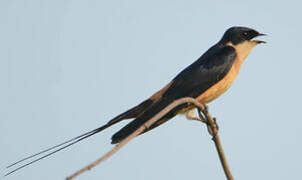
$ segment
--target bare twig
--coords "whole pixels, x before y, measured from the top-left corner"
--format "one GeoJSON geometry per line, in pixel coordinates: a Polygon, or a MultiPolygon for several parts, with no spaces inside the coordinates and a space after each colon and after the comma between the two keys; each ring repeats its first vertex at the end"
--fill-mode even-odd
{"type": "MultiPolygon", "coordinates": [[[[221,163],[225,174],[228,180],[234,180],[234,179],[231,172],[224,153],[220,139],[220,138],[218,135],[218,131],[217,127],[218,127],[216,123],[216,119],[212,117],[208,111],[207,107],[202,109],[196,104],[195,104],[202,112],[206,119],[212,131],[212,139],[215,143],[215,146],[219,156],[220,160],[221,163]]],[[[201,114],[198,115],[201,116],[201,114]]],[[[202,117],[201,117],[199,118],[204,118],[202,117]]]]}
{"type": "Polygon", "coordinates": [[[85,167],[79,170],[70,176],[65,179],[70,180],[71,180],[81,174],[91,169],[110,157],[111,156],[126,144],[138,135],[151,126],[151,125],[164,116],[173,109],[178,106],[182,104],[189,103],[194,105],[199,109],[202,111],[214,134],[213,139],[215,143],[224,171],[228,179],[229,180],[233,180],[231,173],[227,164],[226,158],[224,154],[220,140],[217,131],[216,127],[215,122],[211,116],[208,112],[206,106],[200,103],[196,100],[192,98],[182,98],[175,101],[158,113],[138,129],[123,140],[118,144],[111,150],[102,157],[85,167]]]}

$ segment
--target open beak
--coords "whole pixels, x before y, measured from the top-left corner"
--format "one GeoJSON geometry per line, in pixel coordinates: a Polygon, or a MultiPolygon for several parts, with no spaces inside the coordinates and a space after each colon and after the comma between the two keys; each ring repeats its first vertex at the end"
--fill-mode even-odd
{"type": "MultiPolygon", "coordinates": [[[[253,40],[251,41],[258,43],[256,44],[267,43],[265,41],[259,40],[253,40]]],[[[258,37],[262,36],[266,36],[266,34],[259,33],[255,38],[258,37]]]]}

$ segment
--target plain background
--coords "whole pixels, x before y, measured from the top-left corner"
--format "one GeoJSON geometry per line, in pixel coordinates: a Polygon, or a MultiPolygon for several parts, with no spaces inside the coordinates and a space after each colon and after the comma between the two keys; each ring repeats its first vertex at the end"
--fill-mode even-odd
{"type": "MultiPolygon", "coordinates": [[[[301,50],[302,17],[300,1],[264,1],[260,0],[246,1],[168,1],[156,0],[150,1],[134,0],[96,1],[98,0],[76,1],[1,0],[0,5],[0,143],[0,159],[1,174],[6,173],[5,166],[25,156],[61,142],[102,125],[118,114],[137,104],[161,88],[183,69],[194,61],[211,46],[219,40],[226,29],[235,25],[247,26],[269,35],[262,39],[268,42],[255,48],[245,62],[239,75],[231,89],[217,100],[210,104],[210,111],[218,120],[222,142],[235,178],[247,180],[258,179],[301,179],[302,124],[300,115],[301,111],[301,50]]],[[[225,179],[214,145],[204,126],[200,123],[186,120],[184,116],[179,116],[160,127],[134,140],[107,161],[77,178],[84,180],[109,179],[113,180],[124,179],[146,180],[159,179],[225,179]]],[[[7,180],[25,179],[36,180],[46,180],[61,179],[98,158],[114,146],[110,145],[110,136],[128,122],[125,121],[68,149],[5,178],[7,180]]]]}

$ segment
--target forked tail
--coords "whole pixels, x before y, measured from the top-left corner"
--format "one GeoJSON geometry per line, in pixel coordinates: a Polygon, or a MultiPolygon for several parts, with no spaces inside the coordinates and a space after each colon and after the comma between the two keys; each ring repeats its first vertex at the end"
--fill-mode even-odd
{"type": "Polygon", "coordinates": [[[149,99],[147,99],[138,105],[123,113],[117,116],[111,120],[106,124],[100,127],[73,138],[54,146],[24,158],[11,164],[5,168],[11,168],[27,160],[31,159],[35,157],[39,157],[23,165],[16,168],[5,174],[5,176],[7,176],[27,166],[45,158],[64,149],[85,139],[104,130],[113,125],[125,119],[129,119],[138,117],[141,114],[151,105],[152,105],[153,101],[149,99]],[[40,157],[37,156],[44,154],[45,153],[47,152],[49,153],[44,155],[40,157]]]}

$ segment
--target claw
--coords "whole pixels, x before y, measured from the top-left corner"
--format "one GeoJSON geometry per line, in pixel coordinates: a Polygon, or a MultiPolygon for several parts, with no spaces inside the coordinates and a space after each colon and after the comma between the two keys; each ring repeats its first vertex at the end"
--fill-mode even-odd
{"type": "Polygon", "coordinates": [[[202,111],[199,109],[197,109],[198,115],[200,117],[196,117],[194,114],[194,110],[193,109],[187,112],[186,115],[187,119],[191,120],[195,120],[205,123],[207,126],[208,133],[213,137],[215,137],[217,134],[219,127],[217,123],[216,118],[213,118],[214,124],[214,128],[216,129],[213,131],[209,123],[206,118],[207,117],[203,117],[208,113],[208,107],[209,106],[205,105],[205,109],[202,111]],[[215,134],[214,132],[215,131],[215,134]]]}
{"type": "Polygon", "coordinates": [[[219,130],[219,126],[218,125],[215,117],[213,118],[215,125],[215,127],[217,131],[219,130]]]}
{"type": "Polygon", "coordinates": [[[217,135],[219,128],[218,124],[217,123],[216,118],[213,118],[215,128],[214,126],[215,130],[216,129],[215,133],[213,132],[211,127],[208,123],[207,126],[209,134],[211,134],[213,138],[214,137],[217,135]]]}

